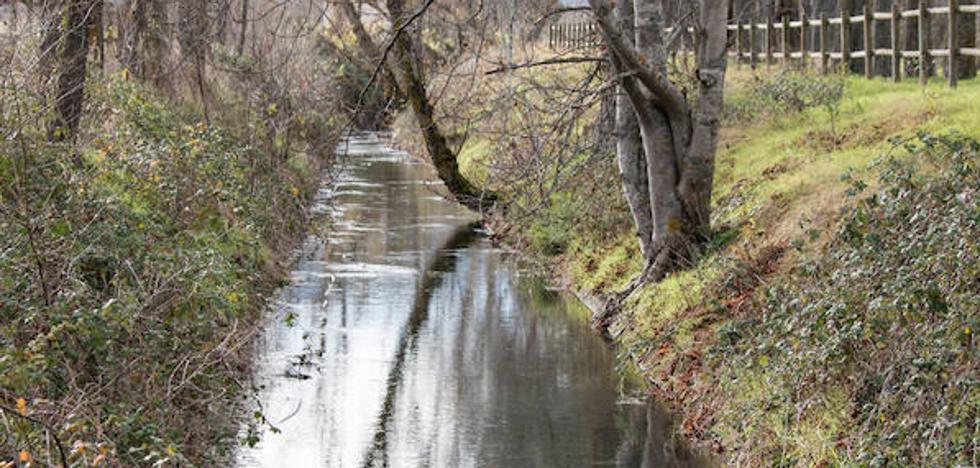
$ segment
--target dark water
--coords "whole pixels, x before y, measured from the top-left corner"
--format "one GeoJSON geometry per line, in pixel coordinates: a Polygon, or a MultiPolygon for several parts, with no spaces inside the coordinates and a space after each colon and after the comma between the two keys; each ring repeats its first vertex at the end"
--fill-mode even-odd
{"type": "MultiPolygon", "coordinates": [[[[350,141],[348,163],[332,190],[324,190],[323,206],[334,222],[327,240],[310,239],[267,332],[258,365],[257,382],[265,387],[260,394],[263,411],[281,433],[265,432],[258,446],[239,452],[238,464],[251,467],[515,467],[668,466],[649,457],[647,411],[620,404],[611,352],[586,325],[587,313],[575,299],[547,290],[542,283],[525,277],[470,226],[475,217],[437,195],[430,170],[402,154],[384,148],[374,137],[367,136],[350,141]]],[[[656,441],[652,451],[672,456],[656,441]]]]}

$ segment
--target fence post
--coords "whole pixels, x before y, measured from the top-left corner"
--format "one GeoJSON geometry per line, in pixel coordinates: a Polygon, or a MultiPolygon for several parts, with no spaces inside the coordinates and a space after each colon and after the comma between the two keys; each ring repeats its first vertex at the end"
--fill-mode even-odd
{"type": "Polygon", "coordinates": [[[805,10],[801,7],[800,21],[801,19],[800,34],[800,39],[801,67],[805,69],[808,63],[809,56],[808,55],[809,48],[808,43],[808,19],[805,10]]]}
{"type": "Polygon", "coordinates": [[[893,2],[891,12],[891,38],[892,58],[891,62],[892,78],[895,83],[901,81],[901,68],[903,49],[900,42],[901,10],[897,2],[893,2]]]}
{"type": "Polygon", "coordinates": [[[771,15],[767,15],[765,29],[765,46],[766,62],[767,66],[772,65],[774,60],[773,53],[773,29],[774,31],[773,23],[771,15]]]}
{"type": "Polygon", "coordinates": [[[829,65],[828,37],[829,29],[829,21],[827,13],[825,12],[821,14],[819,36],[819,43],[821,59],[820,64],[820,73],[825,75],[828,73],[829,65]]]}
{"type": "Polygon", "coordinates": [[[790,22],[788,16],[783,16],[782,21],[781,39],[782,57],[782,64],[785,68],[789,61],[789,32],[790,22]]]}
{"type": "Polygon", "coordinates": [[[874,20],[872,11],[870,5],[864,5],[864,18],[863,27],[865,58],[865,74],[867,79],[872,79],[874,75],[874,45],[872,31],[873,22],[874,20]]]}
{"type": "Polygon", "coordinates": [[[757,64],[757,55],[756,51],[757,33],[757,18],[751,18],[751,22],[749,30],[749,42],[750,64],[751,68],[755,71],[757,64]]]}
{"type": "Polygon", "coordinates": [[[930,16],[928,8],[927,0],[919,0],[918,36],[919,48],[919,67],[920,83],[924,86],[928,84],[931,64],[931,59],[929,55],[930,16]]]}
{"type": "Polygon", "coordinates": [[[949,50],[947,71],[950,88],[956,88],[958,78],[957,76],[958,72],[957,68],[959,39],[958,22],[959,9],[958,0],[949,0],[948,5],[949,5],[948,26],[949,31],[948,36],[949,40],[948,44],[949,50]]]}
{"type": "Polygon", "coordinates": [[[851,33],[850,10],[850,0],[842,0],[840,8],[841,20],[841,62],[845,73],[849,72],[850,68],[851,48],[851,33]]]}
{"type": "Polygon", "coordinates": [[[741,64],[742,54],[742,25],[741,21],[736,22],[735,37],[735,63],[737,68],[741,64]]]}

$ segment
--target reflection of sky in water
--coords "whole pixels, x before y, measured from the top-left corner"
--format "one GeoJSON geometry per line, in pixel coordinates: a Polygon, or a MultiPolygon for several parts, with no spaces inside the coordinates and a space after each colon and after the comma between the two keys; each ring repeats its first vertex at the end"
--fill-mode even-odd
{"type": "Polygon", "coordinates": [[[405,163],[403,154],[385,151],[376,140],[353,140],[336,186],[320,192],[335,231],[327,241],[309,240],[294,274],[293,285],[282,292],[277,311],[268,328],[257,365],[263,408],[282,433],[265,435],[257,448],[243,450],[238,459],[245,466],[295,467],[384,465],[397,466],[587,466],[613,462],[619,440],[613,418],[616,396],[609,352],[585,324],[585,311],[537,284],[518,279],[495,251],[466,226],[473,216],[440,198],[425,166],[405,163]],[[292,327],[283,323],[288,314],[292,327]]]}

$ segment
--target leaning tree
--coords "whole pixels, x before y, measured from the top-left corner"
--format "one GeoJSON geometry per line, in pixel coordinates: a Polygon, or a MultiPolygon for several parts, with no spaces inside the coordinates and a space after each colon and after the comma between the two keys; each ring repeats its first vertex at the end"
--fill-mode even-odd
{"type": "Polygon", "coordinates": [[[723,95],[726,60],[728,0],[699,0],[693,7],[697,94],[689,98],[678,83],[672,81],[668,73],[668,56],[683,27],[676,19],[672,29],[667,27],[664,0],[619,0],[614,7],[609,0],[588,0],[600,27],[621,91],[620,105],[617,112],[617,150],[626,196],[630,206],[644,259],[644,271],[625,289],[610,300],[597,324],[603,327],[629,294],[642,284],[662,279],[665,275],[694,260],[709,233],[710,211],[716,152],[723,108],[723,95]]]}

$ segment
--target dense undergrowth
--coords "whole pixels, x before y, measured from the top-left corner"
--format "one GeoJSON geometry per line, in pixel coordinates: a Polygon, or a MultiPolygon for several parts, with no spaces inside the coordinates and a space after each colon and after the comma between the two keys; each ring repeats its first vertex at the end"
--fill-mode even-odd
{"type": "MultiPolygon", "coordinates": [[[[848,202],[827,245],[810,252],[801,240],[794,246],[802,253],[787,272],[761,286],[746,310],[717,327],[704,354],[706,366],[716,372],[721,402],[712,435],[736,451],[735,459],[751,463],[765,460],[778,465],[821,464],[926,466],[977,465],[977,422],[978,415],[976,341],[972,333],[980,323],[980,284],[980,202],[976,189],[980,186],[980,141],[959,136],[939,137],[923,134],[905,143],[899,153],[880,160],[878,188],[868,191],[863,181],[853,179],[848,202]]],[[[722,309],[703,313],[726,315],[722,309]]]]}
{"type": "Polygon", "coordinates": [[[31,459],[40,464],[60,464],[63,453],[69,464],[176,465],[219,463],[236,441],[238,426],[233,408],[249,392],[240,381],[248,369],[249,347],[266,293],[277,285],[282,274],[278,262],[305,228],[307,203],[318,181],[322,145],[299,145],[328,139],[329,122],[309,120],[305,125],[294,125],[294,142],[261,133],[276,111],[273,107],[241,124],[254,130],[251,140],[264,143],[249,144],[244,132],[206,124],[196,107],[158,97],[153,90],[119,76],[92,75],[83,130],[76,145],[48,143],[40,98],[17,82],[5,82],[0,105],[0,127],[7,130],[0,146],[0,332],[0,460],[31,459]]]}
{"type": "MultiPolygon", "coordinates": [[[[976,312],[980,295],[977,283],[977,139],[980,135],[980,82],[966,81],[953,91],[936,82],[926,86],[840,76],[819,77],[803,72],[752,72],[734,69],[729,71],[725,123],[716,171],[712,238],[700,262],[634,294],[614,328],[624,368],[636,366],[656,394],[677,409],[680,431],[697,444],[720,453],[721,460],[746,466],[879,465],[925,466],[977,464],[976,312]]],[[[575,102],[566,89],[586,87],[591,72],[585,68],[534,69],[457,91],[466,97],[461,115],[492,116],[479,124],[460,125],[463,170],[512,202],[505,220],[494,220],[491,225],[511,242],[535,254],[567,287],[598,298],[623,287],[642,267],[612,152],[576,144],[595,137],[596,102],[582,103],[582,111],[572,116],[539,114],[552,102],[575,102]],[[533,128],[573,120],[557,136],[533,128]],[[494,111],[502,105],[520,109],[511,114],[494,111]],[[509,92],[513,99],[492,98],[509,92]]]]}

